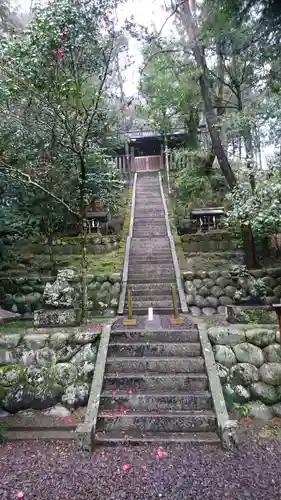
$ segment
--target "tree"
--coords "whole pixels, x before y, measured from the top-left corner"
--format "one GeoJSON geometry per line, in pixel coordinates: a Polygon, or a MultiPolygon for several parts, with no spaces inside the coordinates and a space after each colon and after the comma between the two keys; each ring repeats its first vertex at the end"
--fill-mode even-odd
{"type": "Polygon", "coordinates": [[[13,176],[44,192],[53,200],[63,205],[67,211],[77,218],[83,239],[81,266],[82,294],[81,314],[84,319],[87,313],[86,246],[87,230],[86,217],[87,207],[101,188],[101,179],[107,186],[112,184],[112,175],[105,175],[107,158],[104,148],[104,139],[112,129],[113,118],[108,111],[110,80],[117,49],[120,32],[116,28],[114,15],[116,2],[112,0],[83,0],[79,2],[75,0],[55,0],[47,7],[37,10],[29,27],[24,34],[1,42],[1,53],[3,64],[1,69],[5,76],[1,82],[1,113],[11,133],[6,135],[6,141],[1,153],[0,162],[3,172],[9,176],[13,176]],[[51,188],[42,181],[42,168],[49,172],[51,167],[58,170],[62,183],[51,188]],[[27,146],[27,154],[16,156],[14,146],[18,143],[27,146]]]}
{"type": "MultiPolygon", "coordinates": [[[[218,119],[213,105],[210,78],[206,59],[202,45],[200,41],[200,34],[198,25],[191,11],[190,7],[189,0],[186,0],[175,8],[182,23],[186,30],[186,33],[189,38],[193,54],[197,67],[200,71],[199,82],[202,99],[204,103],[204,108],[206,120],[213,148],[219,163],[221,170],[229,185],[230,189],[234,189],[237,184],[236,177],[232,169],[224,149],[222,143],[218,127],[218,119]]],[[[247,267],[252,268],[257,267],[257,262],[253,236],[250,224],[242,226],[242,233],[247,267]]]]}

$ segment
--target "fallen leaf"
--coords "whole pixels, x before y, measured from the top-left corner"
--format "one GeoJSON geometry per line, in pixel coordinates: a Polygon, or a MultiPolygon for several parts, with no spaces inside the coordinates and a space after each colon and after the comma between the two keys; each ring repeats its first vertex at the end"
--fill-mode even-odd
{"type": "Polygon", "coordinates": [[[145,472],[147,470],[147,466],[142,466],[142,468],[145,472]]]}
{"type": "Polygon", "coordinates": [[[115,396],[117,393],[117,391],[112,391],[112,395],[115,396]]]}
{"type": "Polygon", "coordinates": [[[22,499],[24,497],[24,493],[21,491],[17,493],[17,497],[18,499],[22,499]]]}
{"type": "Polygon", "coordinates": [[[164,451],[162,447],[159,447],[157,450],[156,454],[158,455],[156,456],[163,457],[167,457],[168,453],[167,455],[167,452],[164,451]]]}
{"type": "Polygon", "coordinates": [[[128,466],[130,465],[126,463],[124,464],[123,465],[123,470],[128,470],[130,466],[128,466]]]}
{"type": "Polygon", "coordinates": [[[71,417],[70,419],[69,417],[67,420],[68,423],[71,423],[72,421],[71,417]]]}

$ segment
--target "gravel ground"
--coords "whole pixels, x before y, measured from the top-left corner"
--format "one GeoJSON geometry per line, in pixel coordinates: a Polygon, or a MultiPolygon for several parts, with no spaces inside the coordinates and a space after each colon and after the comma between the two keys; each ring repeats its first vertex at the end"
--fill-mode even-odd
{"type": "Polygon", "coordinates": [[[91,456],[78,451],[75,444],[32,442],[3,444],[0,448],[0,500],[16,499],[19,492],[24,493],[23,500],[123,500],[151,500],[155,499],[184,500],[273,500],[281,498],[281,484],[280,471],[281,449],[279,440],[260,439],[259,442],[245,435],[237,453],[223,452],[220,448],[208,446],[195,448],[177,445],[171,445],[164,448],[164,452],[153,446],[98,448],[91,456]]]}

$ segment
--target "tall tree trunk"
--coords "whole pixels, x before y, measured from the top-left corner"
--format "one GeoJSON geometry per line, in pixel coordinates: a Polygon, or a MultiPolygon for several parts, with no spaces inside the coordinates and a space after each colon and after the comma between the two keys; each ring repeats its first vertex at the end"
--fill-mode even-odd
{"type": "Polygon", "coordinates": [[[86,168],[85,164],[84,157],[80,156],[80,234],[82,238],[81,249],[81,273],[80,278],[81,289],[80,312],[80,319],[81,323],[86,322],[88,314],[88,301],[87,278],[87,225],[86,212],[87,208],[86,201],[86,168]]]}
{"type": "MultiPolygon", "coordinates": [[[[246,165],[249,171],[249,179],[251,188],[253,194],[255,190],[255,176],[253,171],[254,161],[253,142],[252,133],[251,129],[249,125],[245,124],[242,129],[242,133],[243,137],[246,156],[246,165]]],[[[243,110],[243,106],[242,95],[240,85],[236,85],[236,91],[237,97],[238,109],[241,114],[243,110]]]]}
{"type": "Polygon", "coordinates": [[[164,149],[165,163],[165,167],[167,176],[168,192],[170,195],[171,193],[170,174],[169,165],[168,145],[168,142],[166,134],[164,136],[164,149]]]}
{"type": "MultiPolygon", "coordinates": [[[[236,178],[223,148],[217,124],[217,116],[214,109],[211,97],[211,92],[207,66],[205,57],[198,42],[199,38],[198,27],[194,20],[190,9],[189,0],[185,0],[181,5],[179,9],[179,14],[188,34],[192,47],[193,54],[198,67],[201,69],[199,80],[201,94],[204,104],[205,113],[207,124],[211,139],[213,148],[218,160],[221,170],[232,190],[237,184],[236,178]]],[[[245,258],[245,262],[248,268],[253,268],[258,267],[251,225],[243,226],[243,239],[245,258]]]]}

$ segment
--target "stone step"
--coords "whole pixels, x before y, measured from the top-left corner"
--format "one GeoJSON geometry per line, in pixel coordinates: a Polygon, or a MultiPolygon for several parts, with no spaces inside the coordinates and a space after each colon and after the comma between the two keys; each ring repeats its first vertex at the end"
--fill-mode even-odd
{"type": "Polygon", "coordinates": [[[171,296],[171,286],[173,286],[169,283],[164,283],[160,284],[158,283],[155,283],[151,284],[136,284],[132,286],[132,291],[134,296],[138,296],[167,295],[171,296]]]}
{"type": "Polygon", "coordinates": [[[191,411],[158,411],[157,413],[147,412],[144,411],[124,414],[119,411],[106,412],[100,411],[96,431],[105,430],[135,430],[153,432],[207,432],[216,430],[216,421],[214,413],[209,410],[193,410],[191,411]]]}
{"type": "MultiPolygon", "coordinates": [[[[167,315],[172,317],[173,311],[172,306],[170,307],[163,307],[157,306],[153,308],[154,314],[161,315],[167,315]]],[[[133,316],[136,317],[143,316],[147,316],[148,314],[148,308],[143,307],[139,307],[138,308],[136,304],[134,304],[133,309],[133,316]]],[[[124,312],[127,317],[128,314],[128,310],[129,309],[125,308],[124,312]]]]}
{"type": "Polygon", "coordinates": [[[198,343],[199,341],[199,334],[197,329],[192,329],[186,330],[182,329],[172,329],[166,330],[162,329],[151,331],[147,331],[136,329],[134,330],[127,330],[111,331],[110,341],[115,343],[119,342],[123,343],[124,341],[132,343],[134,342],[138,343],[139,342],[143,343],[146,342],[152,343],[153,342],[159,343],[166,342],[178,342],[187,343],[185,342],[198,343]]]}
{"type": "Polygon", "coordinates": [[[107,372],[104,377],[104,387],[108,390],[117,390],[121,389],[126,390],[129,388],[133,389],[137,391],[147,390],[161,392],[177,392],[195,391],[208,390],[208,381],[206,373],[180,373],[172,374],[162,373],[154,374],[146,372],[133,373],[113,372],[115,373],[107,372]]]}
{"type": "Polygon", "coordinates": [[[200,343],[176,343],[168,342],[170,343],[144,342],[132,343],[128,341],[126,342],[111,342],[109,345],[108,356],[112,356],[133,357],[133,356],[140,357],[159,356],[163,355],[165,357],[169,356],[174,357],[198,357],[202,355],[200,343]]]}
{"type": "MultiPolygon", "coordinates": [[[[133,284],[137,284],[154,283],[156,278],[156,277],[151,275],[149,276],[144,273],[143,274],[139,274],[129,273],[128,280],[128,285],[133,284]]],[[[157,276],[157,282],[160,283],[167,283],[167,281],[171,281],[171,284],[176,282],[174,274],[171,273],[166,275],[161,276],[157,276]]]]}
{"type": "Polygon", "coordinates": [[[182,432],[170,433],[166,432],[162,433],[158,432],[140,432],[131,430],[130,432],[124,431],[111,431],[101,432],[96,435],[97,439],[94,445],[107,445],[111,446],[116,445],[121,445],[153,443],[156,446],[163,445],[164,443],[168,444],[179,443],[195,446],[208,445],[219,445],[220,443],[218,436],[215,432],[201,432],[197,433],[193,432],[184,433],[182,432]]]}
{"type": "Polygon", "coordinates": [[[145,300],[158,300],[158,298],[162,298],[164,300],[171,299],[171,284],[170,287],[165,289],[157,288],[152,288],[148,289],[145,291],[136,291],[133,285],[132,289],[133,299],[138,300],[136,299],[145,300]]]}
{"type": "MultiPolygon", "coordinates": [[[[157,308],[166,309],[172,309],[173,305],[171,297],[167,296],[150,297],[146,297],[144,301],[144,297],[139,297],[139,296],[133,298],[133,310],[141,308],[141,309],[145,309],[147,311],[149,307],[151,307],[155,309],[157,308]]],[[[124,305],[127,306],[127,300],[124,305]]],[[[178,307],[179,305],[179,300],[178,302],[178,307]]]]}
{"type": "Polygon", "coordinates": [[[123,391],[112,394],[112,391],[104,391],[101,396],[100,403],[100,410],[120,410],[121,407],[130,410],[135,410],[139,411],[143,410],[148,411],[156,411],[169,410],[182,411],[194,409],[195,410],[212,410],[212,401],[211,394],[207,391],[173,394],[167,394],[163,393],[159,394],[151,393],[146,393],[138,394],[133,392],[123,391]]]}
{"type": "Polygon", "coordinates": [[[152,255],[144,255],[140,253],[135,255],[131,253],[129,255],[129,259],[135,259],[130,261],[133,263],[135,260],[135,263],[140,264],[144,263],[151,264],[161,264],[166,265],[172,262],[172,257],[170,252],[165,256],[159,256],[151,254],[152,255]]]}
{"type": "Polygon", "coordinates": [[[146,229],[133,229],[133,237],[137,238],[138,237],[142,237],[146,236],[149,237],[164,236],[167,234],[167,230],[166,227],[163,227],[163,229],[159,229],[159,228],[156,230],[150,229],[144,230],[146,229]]]}
{"type": "Polygon", "coordinates": [[[143,358],[131,357],[132,358],[112,356],[107,358],[106,365],[106,371],[111,372],[134,373],[143,372],[155,374],[165,373],[167,374],[200,373],[204,373],[205,367],[204,359],[201,357],[165,357],[159,356],[143,358]]]}
{"type": "Polygon", "coordinates": [[[141,273],[149,274],[153,273],[156,275],[162,275],[163,273],[168,274],[174,274],[174,268],[172,262],[171,264],[159,263],[152,264],[143,262],[144,263],[135,263],[129,264],[129,275],[136,274],[143,274],[141,273]]]}

